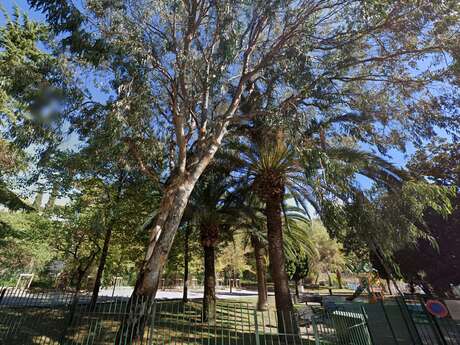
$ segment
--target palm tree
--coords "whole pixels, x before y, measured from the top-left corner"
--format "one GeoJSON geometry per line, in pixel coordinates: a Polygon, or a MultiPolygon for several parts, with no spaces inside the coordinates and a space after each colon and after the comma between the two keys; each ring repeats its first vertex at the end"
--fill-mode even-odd
{"type": "Polygon", "coordinates": [[[248,163],[245,167],[247,179],[252,186],[258,196],[264,203],[264,212],[266,220],[268,247],[271,275],[274,283],[276,308],[278,313],[279,329],[284,332],[292,332],[295,326],[286,321],[292,320],[291,313],[293,308],[289,288],[289,281],[285,267],[285,256],[283,246],[283,202],[285,198],[286,183],[297,179],[297,166],[293,164],[292,152],[281,146],[274,143],[266,143],[268,144],[246,146],[246,150],[240,151],[243,159],[248,163]]]}
{"type": "MultiPolygon", "coordinates": [[[[241,139],[236,143],[231,144],[239,156],[241,168],[239,174],[263,202],[267,228],[268,250],[272,278],[274,282],[276,306],[279,320],[291,320],[292,304],[285,264],[283,225],[283,216],[286,199],[291,199],[308,214],[313,208],[319,216],[328,215],[326,207],[331,207],[340,200],[347,200],[348,196],[356,191],[355,182],[356,176],[360,174],[390,188],[401,182],[401,172],[383,159],[369,153],[361,151],[351,146],[335,145],[328,146],[322,140],[318,142],[312,141],[306,149],[290,146],[281,131],[259,130],[256,133],[241,139]],[[264,133],[263,140],[260,133],[264,133]]],[[[293,332],[295,324],[279,322],[279,330],[286,332],[293,332]]]]}
{"type": "Polygon", "coordinates": [[[250,236],[251,244],[254,250],[254,255],[256,266],[257,285],[258,291],[257,310],[262,311],[267,309],[268,305],[268,295],[266,279],[266,246],[263,239],[257,233],[252,233],[250,236]]]}
{"type": "Polygon", "coordinates": [[[200,181],[195,188],[192,194],[187,207],[186,216],[200,231],[201,244],[203,248],[204,256],[204,286],[203,309],[203,321],[211,324],[215,323],[216,317],[216,283],[215,264],[216,248],[219,243],[229,236],[231,228],[240,221],[239,212],[233,201],[233,195],[230,191],[232,188],[232,179],[228,175],[218,172],[210,170],[200,181]]]}
{"type": "MultiPolygon", "coordinates": [[[[253,198],[249,197],[252,206],[245,205],[245,215],[249,221],[242,226],[244,227],[254,250],[254,255],[256,266],[256,270],[258,293],[257,310],[266,310],[268,305],[267,293],[266,272],[267,233],[266,218],[262,212],[262,205],[253,198]]],[[[299,255],[308,257],[313,260],[317,258],[317,251],[310,237],[311,224],[302,209],[299,208],[286,206],[284,210],[283,231],[285,234],[283,245],[285,256],[294,261],[299,255]]]]}

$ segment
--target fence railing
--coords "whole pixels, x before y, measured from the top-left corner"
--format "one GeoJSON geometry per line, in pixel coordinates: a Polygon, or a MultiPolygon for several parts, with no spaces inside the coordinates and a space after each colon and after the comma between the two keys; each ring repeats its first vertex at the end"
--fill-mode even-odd
{"type": "MultiPolygon", "coordinates": [[[[414,329],[418,339],[418,343],[424,345],[429,345],[433,344],[438,345],[460,345],[460,320],[456,320],[449,314],[444,317],[437,317],[428,312],[426,307],[427,297],[423,296],[405,296],[404,301],[405,313],[408,315],[413,329],[414,329]]],[[[440,302],[445,303],[441,298],[440,302]]]]}
{"type": "Polygon", "coordinates": [[[158,344],[245,345],[327,345],[460,345],[460,324],[450,317],[440,318],[434,317],[425,310],[424,300],[419,297],[409,296],[386,300],[375,304],[339,302],[315,308],[305,307],[293,313],[278,315],[275,310],[257,311],[251,303],[224,301],[218,301],[215,320],[203,322],[201,300],[194,300],[184,303],[180,300],[156,300],[143,297],[135,298],[100,296],[95,305],[91,305],[91,295],[56,292],[38,293],[17,289],[0,289],[0,345],[38,344],[83,345],[143,344],[147,345],[158,344]]]}
{"type": "Polygon", "coordinates": [[[319,323],[320,331],[314,339],[321,342],[330,334],[328,343],[344,345],[355,344],[389,345],[460,345],[460,320],[454,320],[450,314],[441,317],[437,317],[428,312],[426,308],[426,297],[420,296],[406,296],[387,299],[376,303],[354,303],[338,302],[326,308],[324,322],[319,323]]]}
{"type": "Polygon", "coordinates": [[[90,296],[67,293],[35,293],[23,290],[9,289],[0,293],[0,344],[58,344],[62,345],[91,344],[179,344],[228,345],[232,344],[245,345],[278,345],[282,344],[305,345],[314,343],[314,331],[311,321],[296,313],[279,318],[274,310],[256,311],[250,303],[218,301],[215,321],[202,322],[202,305],[200,300],[194,300],[184,303],[179,300],[157,300],[141,297],[133,299],[103,296],[98,298],[97,303],[92,307],[90,296]]]}

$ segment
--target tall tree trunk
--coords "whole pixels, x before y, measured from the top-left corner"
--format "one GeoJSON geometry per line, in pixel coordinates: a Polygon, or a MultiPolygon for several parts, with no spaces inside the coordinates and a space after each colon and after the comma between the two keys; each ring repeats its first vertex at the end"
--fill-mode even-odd
{"type": "Polygon", "coordinates": [[[81,288],[82,283],[85,276],[92,264],[96,256],[97,256],[98,250],[92,252],[87,258],[86,264],[84,264],[84,260],[81,260],[77,269],[77,279],[72,303],[70,307],[68,322],[69,327],[72,322],[75,314],[78,301],[78,295],[81,288]]]}
{"type": "Polygon", "coordinates": [[[393,295],[391,287],[390,279],[388,278],[387,277],[386,281],[388,292],[390,295],[393,295]]]}
{"type": "Polygon", "coordinates": [[[341,274],[340,270],[337,270],[336,273],[337,280],[339,289],[343,289],[342,277],[341,274]]]}
{"type": "MultiPolygon", "coordinates": [[[[163,196],[156,217],[155,224],[151,230],[149,243],[147,249],[145,258],[137,278],[133,293],[128,304],[129,315],[123,320],[118,331],[116,340],[118,344],[128,333],[138,337],[145,332],[143,326],[147,317],[147,313],[152,307],[144,303],[152,303],[157,291],[163,269],[191,193],[196,183],[205,169],[213,158],[226,132],[226,123],[219,131],[212,142],[196,160],[191,171],[179,173],[171,177],[169,182],[164,190],[163,196]],[[134,299],[139,300],[138,296],[146,296],[150,298],[141,298],[142,303],[133,303],[134,299]]],[[[231,109],[236,110],[238,104],[231,109]]]]}
{"type": "Polygon", "coordinates": [[[230,272],[230,276],[229,293],[231,294],[233,293],[234,283],[235,285],[234,278],[234,273],[232,268],[230,272]]]}
{"type": "Polygon", "coordinates": [[[328,281],[329,286],[328,291],[329,289],[329,293],[332,297],[333,294],[332,289],[332,279],[329,271],[327,271],[328,281]]]}
{"type": "Polygon", "coordinates": [[[85,275],[87,271],[86,269],[80,269],[80,267],[77,271],[77,277],[75,287],[75,292],[78,294],[81,289],[82,283],[85,275]]]}
{"type": "Polygon", "coordinates": [[[172,181],[166,189],[158,211],[156,221],[150,235],[150,239],[145,258],[144,263],[138,276],[137,282],[133,293],[137,295],[150,296],[155,296],[161,277],[162,272],[173,241],[180,223],[190,195],[196,181],[189,181],[188,179],[178,182],[172,181]]]}
{"type": "Polygon", "coordinates": [[[185,230],[184,252],[184,265],[183,286],[183,301],[184,303],[188,302],[188,293],[189,271],[189,243],[190,229],[188,225],[185,230]]]}
{"type": "Polygon", "coordinates": [[[296,329],[292,313],[293,307],[289,287],[288,275],[285,270],[285,259],[283,247],[282,220],[282,205],[283,191],[281,190],[277,193],[272,193],[272,197],[266,198],[266,207],[265,212],[267,219],[268,241],[268,248],[270,263],[271,274],[274,282],[275,298],[278,320],[278,328],[279,332],[293,334],[296,329]]]}
{"type": "Polygon", "coordinates": [[[255,235],[251,235],[251,240],[254,251],[256,266],[257,283],[258,293],[257,310],[262,311],[267,310],[268,304],[268,299],[266,279],[265,251],[265,247],[262,241],[255,235]]]}
{"type": "Polygon", "coordinates": [[[75,315],[76,309],[78,302],[78,295],[81,288],[82,282],[87,270],[79,268],[77,272],[77,278],[74,295],[73,298],[72,303],[70,306],[68,321],[68,322],[69,327],[72,322],[75,315]]]}
{"type": "Polygon", "coordinates": [[[137,277],[133,293],[128,303],[127,309],[129,312],[124,318],[117,332],[116,343],[127,342],[128,345],[135,339],[143,336],[144,332],[144,326],[150,311],[161,279],[161,274],[165,265],[166,261],[189,198],[191,192],[197,180],[182,179],[182,180],[173,179],[166,188],[158,211],[154,226],[150,234],[150,238],[144,262],[137,277]]]}
{"type": "Polygon", "coordinates": [[[205,246],[204,249],[204,285],[203,308],[203,322],[207,322],[211,325],[214,325],[216,321],[216,289],[215,266],[215,246],[205,246]]]}
{"type": "Polygon", "coordinates": [[[105,235],[104,242],[100,258],[97,272],[93,289],[92,296],[90,304],[90,310],[93,310],[96,305],[100,288],[101,286],[102,278],[105,266],[107,260],[112,233],[112,224],[110,224],[107,229],[105,235]]]}
{"type": "Polygon", "coordinates": [[[100,258],[97,272],[93,289],[92,296],[90,304],[90,310],[93,310],[96,305],[99,292],[101,286],[102,278],[108,255],[111,238],[115,221],[114,212],[113,207],[117,205],[120,200],[121,195],[123,187],[123,183],[125,176],[125,172],[122,170],[119,175],[117,191],[115,196],[113,204],[109,206],[110,208],[108,219],[106,222],[106,230],[103,247],[100,258]]]}
{"type": "Polygon", "coordinates": [[[204,285],[203,308],[203,322],[207,322],[212,325],[215,324],[216,318],[216,285],[215,262],[215,246],[217,245],[219,234],[219,226],[216,224],[201,224],[201,241],[204,251],[204,285]]]}

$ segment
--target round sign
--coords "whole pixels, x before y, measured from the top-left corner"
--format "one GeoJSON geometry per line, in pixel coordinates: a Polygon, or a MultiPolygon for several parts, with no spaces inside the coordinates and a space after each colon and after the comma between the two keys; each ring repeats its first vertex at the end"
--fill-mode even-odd
{"type": "Polygon", "coordinates": [[[441,302],[437,300],[427,300],[425,304],[427,311],[431,313],[433,315],[442,318],[446,317],[448,315],[448,311],[445,305],[441,302]]]}

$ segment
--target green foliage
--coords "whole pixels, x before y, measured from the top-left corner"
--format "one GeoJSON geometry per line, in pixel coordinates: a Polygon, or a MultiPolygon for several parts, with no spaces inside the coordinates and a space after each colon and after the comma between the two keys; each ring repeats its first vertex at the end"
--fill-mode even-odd
{"type": "Polygon", "coordinates": [[[32,207],[26,203],[12,191],[8,188],[4,182],[0,180],[0,204],[5,206],[6,207],[11,210],[17,211],[18,210],[24,210],[28,211],[32,210],[32,207]]]}
{"type": "Polygon", "coordinates": [[[441,140],[440,142],[431,143],[422,149],[418,150],[408,163],[408,168],[412,174],[418,177],[422,176],[439,185],[457,187],[457,191],[459,190],[460,180],[460,144],[456,143],[450,143],[445,140],[441,140]]]}
{"type": "Polygon", "coordinates": [[[50,239],[50,230],[52,226],[51,222],[45,217],[34,212],[27,213],[15,212],[0,212],[0,268],[0,281],[4,284],[10,284],[15,283],[20,273],[32,273],[39,274],[44,272],[46,267],[55,256],[55,253],[49,243],[50,239]]]}
{"type": "Polygon", "coordinates": [[[6,140],[0,139],[0,171],[2,176],[9,174],[15,173],[25,168],[25,156],[24,152],[19,149],[14,145],[6,140]]]}
{"type": "Polygon", "coordinates": [[[229,278],[236,277],[241,277],[244,271],[250,270],[250,265],[249,267],[247,257],[250,253],[248,247],[244,245],[243,234],[236,234],[231,241],[227,242],[227,244],[217,253],[216,272],[222,272],[224,276],[229,278]]]}
{"type": "Polygon", "coordinates": [[[200,278],[203,276],[204,265],[203,264],[203,250],[200,241],[200,235],[198,229],[191,225],[185,225],[180,228],[178,233],[174,240],[163,275],[165,279],[183,279],[184,261],[184,257],[185,253],[184,248],[186,236],[185,234],[187,226],[190,226],[189,231],[191,231],[189,235],[189,277],[200,278]]]}
{"type": "Polygon", "coordinates": [[[377,189],[369,191],[367,195],[360,193],[356,194],[351,202],[341,207],[335,207],[335,211],[330,215],[332,221],[325,224],[336,238],[344,244],[346,250],[364,255],[369,250],[379,250],[385,257],[389,258],[397,250],[407,245],[415,245],[418,239],[422,238],[430,240],[431,236],[427,230],[424,215],[426,210],[430,208],[442,214],[446,215],[450,213],[452,209],[450,200],[454,190],[422,182],[409,181],[402,184],[402,188],[394,191],[384,191],[377,189]]]}
{"type": "Polygon", "coordinates": [[[15,8],[14,18],[6,18],[7,22],[5,26],[0,29],[0,73],[0,114],[5,115],[12,121],[18,121],[18,112],[24,111],[28,101],[34,100],[37,96],[37,93],[46,83],[43,72],[53,64],[54,59],[48,54],[44,52],[37,47],[37,43],[46,41],[48,38],[48,31],[45,25],[36,23],[31,21],[25,16],[20,15],[18,8],[15,8]]]}
{"type": "Polygon", "coordinates": [[[460,200],[458,192],[460,187],[459,170],[459,155],[458,144],[443,142],[436,145],[430,144],[423,150],[419,150],[412,158],[408,165],[412,174],[419,178],[425,178],[435,183],[439,186],[449,186],[452,191],[451,195],[444,195],[438,198],[442,199],[449,196],[453,206],[453,212],[446,216],[445,211],[439,209],[442,203],[423,211],[423,218],[427,233],[435,242],[436,246],[430,241],[423,238],[418,239],[415,246],[406,246],[395,252],[393,258],[399,269],[400,274],[407,280],[412,280],[416,282],[424,281],[437,293],[441,295],[452,295],[452,286],[460,284],[460,277],[459,273],[460,259],[457,254],[460,249],[460,237],[458,232],[460,221],[460,200]],[[456,188],[456,192],[452,189],[456,188]]]}
{"type": "Polygon", "coordinates": [[[301,280],[309,275],[310,269],[309,259],[308,256],[300,256],[295,259],[287,259],[286,264],[286,271],[290,280],[296,281],[296,282],[301,280]]]}
{"type": "Polygon", "coordinates": [[[286,270],[291,280],[299,281],[309,276],[314,276],[323,273],[342,271],[346,266],[347,258],[344,254],[341,245],[335,239],[331,239],[325,227],[316,219],[304,234],[298,237],[293,237],[294,241],[304,242],[307,235],[311,250],[305,250],[303,246],[295,255],[287,255],[286,270]]]}
{"type": "Polygon", "coordinates": [[[62,115],[65,111],[68,104],[75,102],[79,99],[75,90],[71,91],[70,82],[67,77],[63,63],[59,58],[49,52],[52,37],[46,25],[32,21],[25,15],[21,15],[17,7],[12,18],[6,15],[6,23],[0,30],[0,116],[1,134],[21,148],[25,148],[34,143],[44,146],[36,151],[57,145],[62,138],[61,134],[62,115]]]}
{"type": "Polygon", "coordinates": [[[340,271],[345,267],[345,259],[342,247],[335,239],[331,238],[326,229],[318,220],[313,223],[311,234],[311,240],[314,244],[317,254],[317,255],[310,258],[310,269],[312,274],[340,271]]]}
{"type": "Polygon", "coordinates": [[[313,239],[312,222],[307,219],[301,209],[299,209],[292,207],[285,207],[285,214],[283,228],[283,245],[286,258],[290,261],[294,261],[298,258],[310,259],[312,262],[318,255],[316,244],[313,239]]]}

